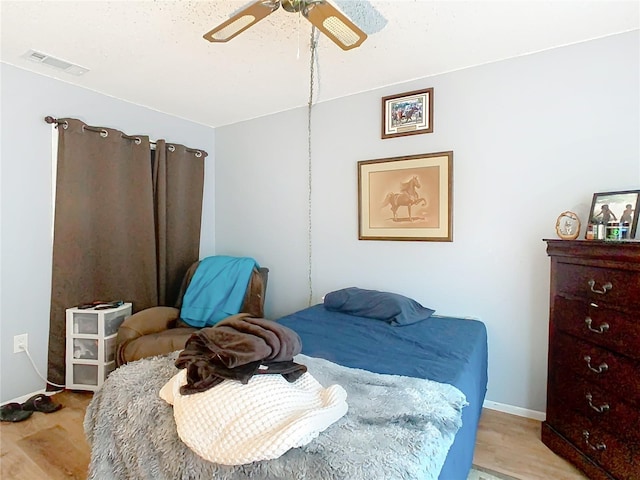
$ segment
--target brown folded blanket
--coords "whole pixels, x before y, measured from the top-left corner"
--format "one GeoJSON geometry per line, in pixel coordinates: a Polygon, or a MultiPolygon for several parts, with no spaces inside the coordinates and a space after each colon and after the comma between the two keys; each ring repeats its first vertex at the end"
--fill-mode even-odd
{"type": "Polygon", "coordinates": [[[306,371],[306,367],[292,361],[293,357],[301,352],[301,340],[296,332],[272,320],[251,317],[247,314],[239,314],[228,317],[214,326],[200,329],[187,340],[185,348],[179,355],[175,363],[177,368],[187,368],[187,384],[180,388],[184,395],[204,391],[220,383],[225,379],[234,379],[246,383],[255,373],[280,373],[289,381],[293,382],[306,371]],[[260,369],[261,365],[268,368],[260,369]]]}

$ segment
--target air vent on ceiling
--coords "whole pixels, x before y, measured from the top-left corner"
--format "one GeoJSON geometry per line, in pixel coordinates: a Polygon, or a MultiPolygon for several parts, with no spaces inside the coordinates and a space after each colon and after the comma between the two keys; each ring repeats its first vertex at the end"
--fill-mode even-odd
{"type": "Polygon", "coordinates": [[[34,62],[44,64],[62,71],[78,76],[82,75],[90,70],[89,69],[82,67],[38,51],[30,50],[24,54],[22,57],[34,62]]]}

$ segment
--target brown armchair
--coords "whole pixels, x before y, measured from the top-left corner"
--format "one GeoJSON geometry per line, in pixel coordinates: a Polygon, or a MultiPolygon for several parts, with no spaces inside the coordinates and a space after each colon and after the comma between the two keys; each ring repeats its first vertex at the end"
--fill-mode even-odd
{"type": "MultiPolygon", "coordinates": [[[[187,340],[197,329],[180,320],[179,316],[184,294],[200,261],[191,265],[184,277],[175,307],[159,306],[146,309],[136,313],[125,319],[118,331],[116,342],[116,362],[118,366],[134,360],[167,353],[177,350],[182,350],[187,340]]],[[[269,269],[264,267],[255,268],[250,279],[241,309],[241,313],[248,313],[252,316],[260,318],[264,316],[264,302],[269,269]]]]}

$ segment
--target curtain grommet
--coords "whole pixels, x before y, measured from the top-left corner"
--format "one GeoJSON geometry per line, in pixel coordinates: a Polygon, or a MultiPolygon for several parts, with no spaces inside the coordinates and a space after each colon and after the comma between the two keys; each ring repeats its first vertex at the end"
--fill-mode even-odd
{"type": "Polygon", "coordinates": [[[167,149],[171,152],[174,152],[176,150],[174,145],[168,145],[167,149]]]}
{"type": "Polygon", "coordinates": [[[202,153],[201,151],[197,151],[195,154],[196,158],[200,158],[202,157],[202,153]]]}
{"type": "Polygon", "coordinates": [[[142,142],[141,138],[139,137],[135,137],[134,143],[137,145],[140,145],[142,142]]]}
{"type": "Polygon", "coordinates": [[[107,131],[104,129],[103,128],[100,132],[100,136],[103,138],[107,138],[108,136],[108,131],[107,131]]]}
{"type": "Polygon", "coordinates": [[[69,125],[67,121],[65,120],[63,123],[63,124],[62,128],[64,129],[68,129],[69,125]]]}

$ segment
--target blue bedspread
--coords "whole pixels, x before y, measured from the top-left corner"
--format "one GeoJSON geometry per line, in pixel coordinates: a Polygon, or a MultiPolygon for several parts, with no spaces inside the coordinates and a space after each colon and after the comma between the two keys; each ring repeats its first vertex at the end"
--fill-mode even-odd
{"type": "Polygon", "coordinates": [[[309,356],[320,357],[345,366],[364,369],[374,372],[424,378],[455,386],[466,395],[469,406],[463,409],[463,426],[459,431],[450,450],[439,478],[443,480],[465,480],[471,467],[478,423],[486,391],[487,379],[487,335],[485,326],[481,321],[435,316],[412,325],[393,326],[383,321],[328,311],[320,304],[284,317],[277,321],[297,331],[302,340],[302,354],[309,356]]]}

